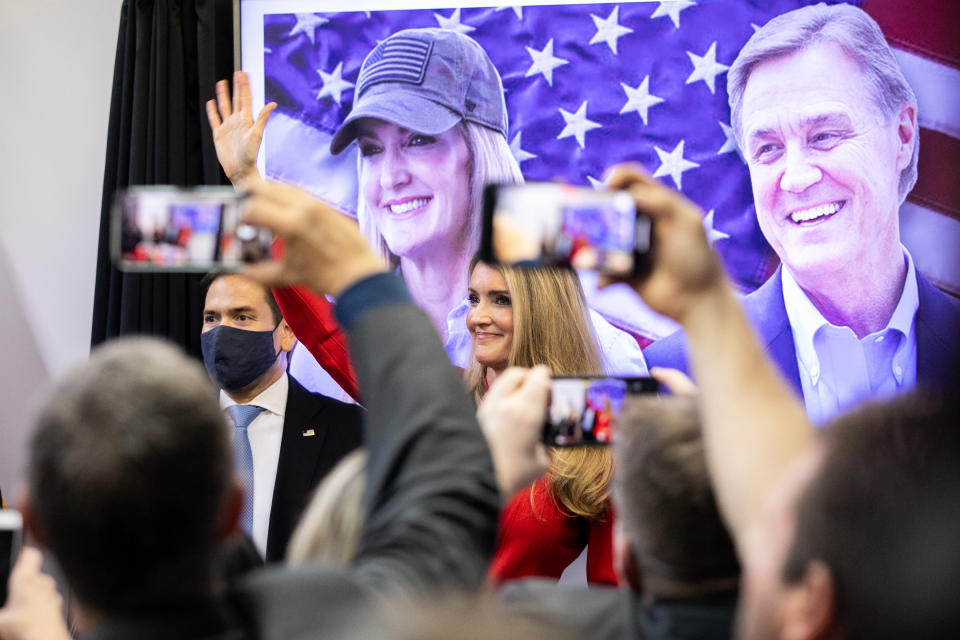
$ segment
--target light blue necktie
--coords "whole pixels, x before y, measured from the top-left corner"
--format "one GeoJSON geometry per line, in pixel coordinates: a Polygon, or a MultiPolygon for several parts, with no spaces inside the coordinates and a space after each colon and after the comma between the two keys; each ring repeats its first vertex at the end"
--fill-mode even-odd
{"type": "Polygon", "coordinates": [[[234,405],[227,408],[235,424],[233,439],[237,476],[244,490],[244,500],[240,518],[240,526],[248,535],[252,535],[254,486],[253,459],[247,428],[257,415],[265,409],[261,407],[250,405],[234,405]]]}

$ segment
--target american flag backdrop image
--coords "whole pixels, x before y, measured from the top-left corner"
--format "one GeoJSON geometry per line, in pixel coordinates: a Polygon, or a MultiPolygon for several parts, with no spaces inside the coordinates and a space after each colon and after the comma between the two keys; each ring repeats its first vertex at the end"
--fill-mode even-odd
{"type": "MultiPolygon", "coordinates": [[[[747,293],[762,284],[777,266],[777,258],[763,238],[756,221],[749,175],[731,132],[725,72],[754,30],[776,15],[814,2],[799,0],[676,0],[569,5],[266,14],[263,18],[265,100],[279,103],[265,135],[266,174],[298,183],[350,213],[356,209],[356,152],[330,157],[326,148],[333,133],[350,111],[361,63],[377,42],[402,29],[418,27],[454,28],[472,37],[484,48],[502,76],[510,122],[508,142],[527,180],[561,180],[575,184],[597,186],[605,168],[617,162],[638,161],[663,182],[682,191],[705,210],[704,226],[734,281],[747,293]]],[[[921,269],[939,286],[960,293],[960,275],[954,265],[960,242],[960,198],[955,187],[940,183],[911,201],[923,211],[912,215],[919,232],[903,232],[908,241],[946,244],[950,250],[911,250],[921,269]]],[[[670,330],[654,321],[631,322],[636,313],[611,308],[639,303],[615,297],[592,306],[640,337],[656,338],[670,330]]],[[[948,137],[954,175],[960,161],[956,152],[959,127],[941,126],[938,135],[948,137]]],[[[851,2],[872,11],[886,30],[882,16],[892,2],[851,2]]],[[[937,162],[920,157],[921,190],[937,162]]],[[[945,65],[954,51],[934,61],[956,76],[958,65],[945,65]]],[[[920,98],[921,126],[925,125],[923,93],[907,73],[920,98]]],[[[921,154],[931,134],[921,131],[921,154]]],[[[922,0],[918,5],[937,5],[932,0],[922,0]]]]}

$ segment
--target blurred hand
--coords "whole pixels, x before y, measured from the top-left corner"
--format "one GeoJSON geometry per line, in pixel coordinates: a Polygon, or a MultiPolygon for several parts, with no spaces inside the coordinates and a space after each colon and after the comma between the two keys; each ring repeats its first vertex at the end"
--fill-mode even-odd
{"type": "Polygon", "coordinates": [[[494,216],[492,221],[493,231],[493,250],[495,258],[500,262],[508,264],[524,261],[540,259],[541,248],[539,244],[533,240],[525,230],[508,217],[504,216],[494,216]]]}
{"type": "Polygon", "coordinates": [[[649,374],[669,390],[673,394],[679,396],[695,396],[698,392],[696,385],[691,378],[681,371],[676,369],[664,367],[652,367],[649,374]]]}
{"type": "Polygon", "coordinates": [[[11,573],[8,585],[8,598],[6,604],[0,610],[0,640],[70,640],[70,635],[62,614],[62,599],[52,578],[41,571],[42,555],[37,549],[24,547],[11,573]]]}
{"type": "Polygon", "coordinates": [[[261,179],[256,167],[256,162],[266,123],[271,112],[277,106],[274,101],[264,106],[254,122],[252,115],[251,97],[248,75],[242,71],[235,71],[233,80],[234,92],[231,100],[226,79],[216,83],[216,100],[209,100],[206,104],[207,117],[212,130],[217,157],[227,176],[236,187],[247,187],[261,179]]]}
{"type": "Polygon", "coordinates": [[[550,375],[548,367],[540,365],[532,369],[509,368],[497,377],[486,394],[477,411],[477,418],[490,448],[501,493],[505,499],[509,499],[518,491],[530,485],[546,472],[550,461],[549,455],[541,440],[550,388],[550,375]]]}
{"type": "Polygon", "coordinates": [[[662,185],[645,173],[641,166],[625,164],[612,167],[606,181],[610,189],[628,190],[635,199],[638,211],[650,216],[653,222],[653,266],[649,275],[641,279],[626,280],[652,309],[682,323],[695,302],[706,293],[715,291],[724,279],[724,273],[718,257],[709,245],[702,223],[702,213],[699,207],[677,192],[662,185]]]}
{"type": "Polygon", "coordinates": [[[248,267],[243,273],[271,287],[302,283],[318,293],[339,296],[341,292],[360,279],[386,270],[385,264],[373,251],[360,233],[355,221],[298,188],[277,182],[264,181],[249,188],[250,197],[245,206],[244,222],[271,230],[274,236],[284,241],[283,259],[261,262],[248,267]]]}

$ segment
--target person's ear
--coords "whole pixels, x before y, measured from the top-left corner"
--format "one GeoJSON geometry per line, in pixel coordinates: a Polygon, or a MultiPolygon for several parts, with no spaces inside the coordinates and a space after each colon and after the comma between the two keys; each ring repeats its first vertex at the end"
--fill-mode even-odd
{"type": "Polygon", "coordinates": [[[292,330],[286,322],[285,320],[282,320],[278,326],[278,333],[280,340],[280,349],[285,352],[290,352],[294,347],[296,343],[296,338],[292,330]]]}
{"type": "Polygon", "coordinates": [[[899,145],[897,159],[897,168],[901,171],[909,165],[912,159],[917,141],[918,130],[917,121],[917,110],[915,106],[911,105],[904,105],[899,112],[897,119],[897,132],[899,145]]]}
{"type": "Polygon", "coordinates": [[[231,485],[224,507],[220,530],[220,542],[224,541],[230,538],[239,528],[239,522],[244,500],[244,490],[239,483],[234,482],[231,485]]]}
{"type": "Polygon", "coordinates": [[[815,560],[808,564],[803,576],[797,584],[788,587],[780,613],[781,617],[782,640],[809,640],[826,636],[828,632],[834,624],[836,611],[835,588],[830,570],[823,561],[815,560]]]}
{"type": "Polygon", "coordinates": [[[41,528],[38,519],[33,503],[28,493],[23,493],[19,498],[17,502],[18,509],[22,515],[24,532],[28,534],[37,545],[44,548],[49,548],[46,537],[41,528]]]}
{"type": "Polygon", "coordinates": [[[614,562],[617,576],[636,593],[642,593],[642,574],[640,566],[631,546],[623,533],[619,524],[615,524],[614,529],[613,542],[614,562]]]}

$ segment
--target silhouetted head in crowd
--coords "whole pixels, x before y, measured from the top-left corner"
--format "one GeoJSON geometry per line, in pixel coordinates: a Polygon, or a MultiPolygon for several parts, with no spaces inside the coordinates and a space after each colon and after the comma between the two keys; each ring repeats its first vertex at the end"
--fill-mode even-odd
{"type": "Polygon", "coordinates": [[[219,544],[235,529],[241,502],[232,474],[232,451],[226,426],[212,388],[201,366],[173,346],[153,338],[121,339],[95,349],[88,361],[63,377],[49,393],[39,415],[29,454],[27,520],[37,539],[52,550],[84,611],[92,620],[154,608],[175,601],[209,594],[215,589],[214,560],[219,544]]]}
{"type": "Polygon", "coordinates": [[[720,516],[710,483],[697,409],[693,399],[682,397],[656,398],[628,398],[621,413],[614,455],[615,465],[613,492],[621,534],[615,546],[624,576],[634,590],[659,598],[686,598],[737,590],[740,570],[733,542],[720,516]]]}
{"type": "Polygon", "coordinates": [[[960,558],[955,549],[960,536],[960,432],[956,405],[921,395],[908,395],[886,403],[870,405],[834,421],[815,450],[797,462],[772,499],[755,552],[745,559],[745,579],[740,625],[743,638],[843,638],[848,639],[953,638],[960,627],[960,608],[955,605],[960,589],[960,558]]]}

